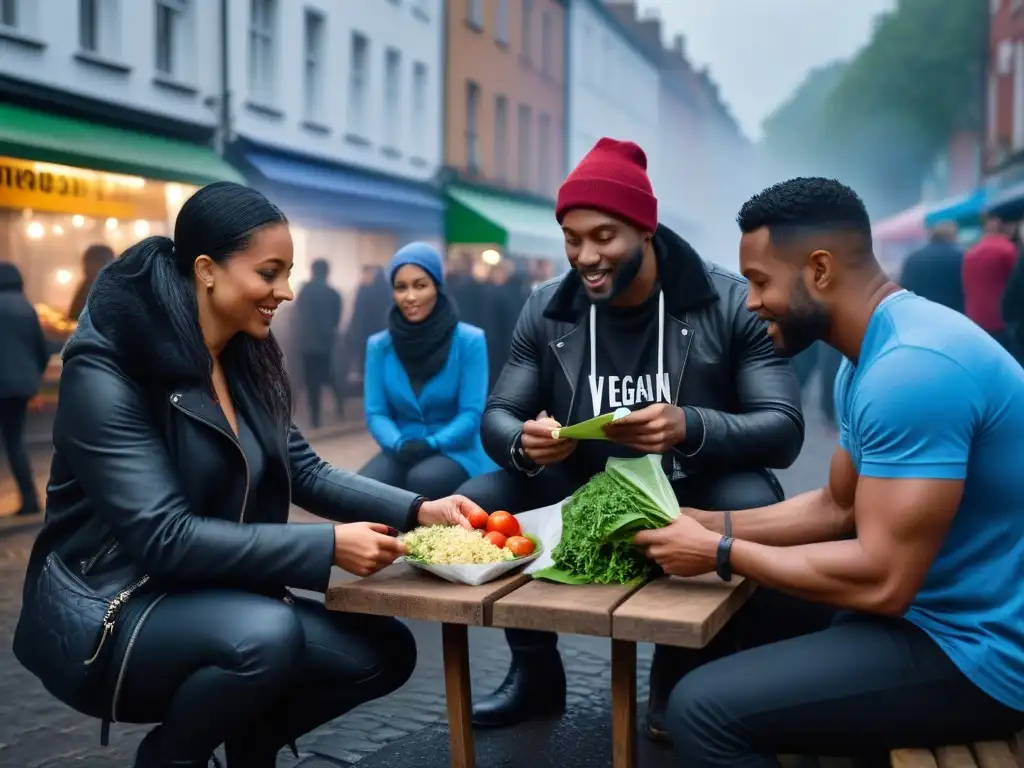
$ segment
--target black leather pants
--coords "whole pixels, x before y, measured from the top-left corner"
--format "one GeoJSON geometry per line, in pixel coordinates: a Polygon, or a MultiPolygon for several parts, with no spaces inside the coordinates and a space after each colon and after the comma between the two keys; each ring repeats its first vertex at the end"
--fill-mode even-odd
{"type": "Polygon", "coordinates": [[[238,591],[212,590],[166,596],[151,612],[137,638],[129,660],[118,707],[119,721],[161,724],[155,740],[156,764],[176,761],[203,764],[218,746],[225,743],[229,766],[260,768],[273,765],[277,751],[307,732],[365,702],[382,697],[405,684],[417,663],[415,643],[410,631],[396,619],[325,611],[321,603],[296,598],[294,603],[238,591]]]}

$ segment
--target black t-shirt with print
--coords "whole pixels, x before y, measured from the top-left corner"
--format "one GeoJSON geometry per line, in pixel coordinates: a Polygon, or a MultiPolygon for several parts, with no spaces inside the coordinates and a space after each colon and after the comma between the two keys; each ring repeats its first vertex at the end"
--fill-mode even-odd
{"type": "MultiPolygon", "coordinates": [[[[623,308],[600,305],[588,320],[592,323],[596,317],[595,334],[591,336],[588,329],[587,350],[577,387],[570,423],[575,424],[620,408],[636,410],[657,402],[673,402],[668,371],[662,371],[659,382],[658,360],[659,326],[663,321],[659,316],[660,290],[655,290],[645,302],[635,307],[623,308]],[[589,339],[596,336],[596,355],[592,355],[589,339]],[[596,369],[592,380],[591,363],[593,359],[596,369]],[[598,404],[595,414],[595,399],[598,404]]],[[[609,441],[580,440],[569,464],[574,474],[583,482],[603,470],[608,457],[636,458],[642,454],[632,449],[609,441]]]]}

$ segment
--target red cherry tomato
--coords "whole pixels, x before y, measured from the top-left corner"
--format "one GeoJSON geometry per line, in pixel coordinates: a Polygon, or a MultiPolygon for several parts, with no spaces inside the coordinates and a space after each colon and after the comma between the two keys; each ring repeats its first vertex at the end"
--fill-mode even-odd
{"type": "Polygon", "coordinates": [[[481,509],[478,509],[471,512],[468,517],[468,521],[473,528],[482,530],[486,529],[489,517],[488,513],[481,509]]]}
{"type": "Polygon", "coordinates": [[[513,536],[508,538],[505,544],[505,548],[510,550],[516,557],[524,557],[532,554],[535,548],[533,541],[526,537],[522,536],[513,536]]]}
{"type": "Polygon", "coordinates": [[[505,547],[508,538],[501,533],[496,531],[493,531],[486,534],[484,538],[485,538],[496,547],[500,549],[505,547]]]}
{"type": "Polygon", "coordinates": [[[497,531],[506,537],[519,536],[522,532],[519,524],[515,517],[506,511],[496,511],[489,516],[487,524],[487,532],[497,531]]]}

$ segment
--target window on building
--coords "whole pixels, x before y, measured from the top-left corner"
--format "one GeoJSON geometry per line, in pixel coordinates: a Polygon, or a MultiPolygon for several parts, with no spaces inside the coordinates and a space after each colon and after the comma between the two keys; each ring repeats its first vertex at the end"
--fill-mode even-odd
{"type": "Polygon", "coordinates": [[[315,120],[320,117],[323,111],[323,101],[325,20],[322,14],[308,8],[305,12],[304,29],[305,66],[304,71],[304,106],[305,114],[308,119],[315,120]]]}
{"type": "Polygon", "coordinates": [[[538,166],[537,191],[547,194],[550,190],[551,169],[551,116],[542,112],[539,117],[538,128],[538,166]]]}
{"type": "Polygon", "coordinates": [[[365,129],[367,91],[369,76],[369,42],[366,36],[358,32],[353,32],[351,36],[349,98],[349,105],[348,115],[350,132],[362,136],[365,129]]]}
{"type": "Polygon", "coordinates": [[[417,150],[421,150],[425,144],[425,129],[427,117],[427,90],[428,86],[426,65],[421,62],[415,62],[413,68],[413,119],[411,124],[412,134],[412,144],[417,150]]]}
{"type": "Polygon", "coordinates": [[[250,5],[249,34],[249,84],[251,96],[257,100],[269,102],[273,100],[275,75],[275,34],[277,7],[277,0],[251,0],[250,5]]]}
{"type": "Polygon", "coordinates": [[[509,27],[509,11],[508,0],[497,0],[497,5],[495,19],[495,40],[504,45],[508,45],[509,27]]]}
{"type": "Polygon", "coordinates": [[[20,24],[19,11],[19,0],[0,0],[0,26],[14,28],[18,28],[20,24]]]}
{"type": "Polygon", "coordinates": [[[466,20],[468,24],[479,30],[483,30],[484,26],[484,17],[483,0],[467,0],[467,15],[466,20]]]}
{"type": "Polygon", "coordinates": [[[518,184],[523,189],[530,189],[530,184],[532,111],[529,105],[520,105],[518,111],[518,165],[519,175],[518,184]]]}
{"type": "Polygon", "coordinates": [[[526,62],[532,62],[532,47],[533,5],[533,0],[522,0],[521,35],[521,54],[526,62]]]}
{"type": "Polygon", "coordinates": [[[554,75],[554,31],[553,18],[549,12],[543,12],[542,17],[541,58],[541,70],[543,74],[550,77],[554,75]]]}
{"type": "MultiPolygon", "coordinates": [[[[116,0],[78,0],[78,51],[112,60],[119,58],[121,37],[120,32],[120,3],[116,0]]],[[[17,2],[17,11],[23,15],[29,7],[23,2],[17,2]]],[[[18,18],[19,26],[24,29],[26,18],[18,18]]]]}
{"type": "Polygon", "coordinates": [[[478,131],[479,121],[480,89],[477,83],[467,80],[466,87],[466,147],[467,167],[472,172],[476,172],[479,168],[479,140],[478,131]]]}
{"type": "Polygon", "coordinates": [[[186,39],[190,6],[188,0],[156,0],[156,43],[155,48],[157,73],[180,78],[183,73],[187,48],[186,39]]]}
{"type": "Polygon", "coordinates": [[[507,181],[508,175],[508,98],[502,94],[495,97],[494,136],[494,159],[495,177],[502,182],[507,181]]]}
{"type": "Polygon", "coordinates": [[[1015,151],[1024,147],[1024,42],[1016,41],[1013,48],[1012,115],[1011,149],[1015,151]]]}
{"type": "Polygon", "coordinates": [[[92,53],[97,53],[99,48],[101,0],[79,0],[79,46],[80,50],[92,53]]]}
{"type": "Polygon", "coordinates": [[[994,145],[998,137],[998,120],[999,116],[998,105],[998,75],[994,72],[990,72],[988,76],[987,117],[987,142],[990,147],[994,145]]]}
{"type": "Polygon", "coordinates": [[[390,48],[386,51],[385,60],[385,133],[387,144],[393,148],[400,143],[401,125],[401,117],[400,113],[401,97],[400,91],[401,83],[401,53],[396,49],[390,48]]]}

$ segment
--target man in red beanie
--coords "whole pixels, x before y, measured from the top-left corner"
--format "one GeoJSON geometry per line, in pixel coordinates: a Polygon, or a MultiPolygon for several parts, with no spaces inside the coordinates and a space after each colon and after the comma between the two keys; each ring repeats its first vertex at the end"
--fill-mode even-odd
{"type": "MultiPolygon", "coordinates": [[[[647,175],[645,154],[635,143],[603,138],[561,185],[556,206],[571,271],[536,288],[518,319],[510,354],[482,417],[484,448],[503,469],[468,481],[459,491],[487,508],[519,512],[558,503],[604,469],[607,458],[659,454],[681,505],[724,510],[770,505],[782,499],[781,488],[767,467],[788,467],[801,450],[804,428],[797,380],[786,359],[776,356],[762,322],[746,309],[747,291],[745,280],[701,259],[680,236],[658,223],[658,204],[647,175]],[[551,430],[620,408],[633,413],[605,429],[609,441],[576,441],[553,438],[551,430]]],[[[506,680],[492,696],[476,703],[473,715],[477,726],[503,726],[564,709],[565,677],[554,633],[508,630],[513,662],[506,680]]],[[[702,652],[673,652],[658,646],[652,669],[647,728],[652,737],[666,738],[664,711],[670,690],[683,673],[707,660],[702,652]]],[[[800,603],[762,589],[745,611],[766,611],[770,618],[760,623],[768,632],[794,621],[805,631],[819,628],[817,613],[808,619],[800,603]]]]}

